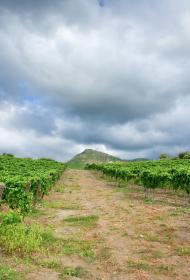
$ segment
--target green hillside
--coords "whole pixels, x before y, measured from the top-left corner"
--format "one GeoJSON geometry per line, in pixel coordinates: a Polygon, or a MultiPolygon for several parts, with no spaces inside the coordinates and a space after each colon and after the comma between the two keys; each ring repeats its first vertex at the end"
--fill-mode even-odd
{"type": "Polygon", "coordinates": [[[69,161],[67,162],[67,166],[71,168],[82,169],[84,168],[87,163],[107,162],[112,162],[121,161],[121,159],[108,154],[91,149],[86,149],[81,153],[75,156],[69,161]]]}

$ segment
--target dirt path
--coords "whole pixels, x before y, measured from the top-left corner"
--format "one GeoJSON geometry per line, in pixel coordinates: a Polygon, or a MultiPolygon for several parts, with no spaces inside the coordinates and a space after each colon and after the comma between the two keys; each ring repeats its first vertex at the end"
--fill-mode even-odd
{"type": "Polygon", "coordinates": [[[57,184],[55,188],[45,200],[42,210],[45,210],[45,214],[33,219],[44,225],[49,225],[53,227],[56,238],[65,240],[59,248],[57,255],[55,250],[54,254],[50,253],[48,257],[40,256],[40,266],[39,259],[36,259],[36,264],[31,267],[27,279],[39,280],[74,279],[119,280],[168,280],[172,279],[183,280],[190,280],[190,212],[188,208],[179,206],[178,208],[171,204],[169,199],[163,203],[159,203],[149,199],[145,199],[140,190],[129,186],[125,192],[120,191],[115,187],[115,183],[108,182],[95,173],[89,171],[68,169],[57,184]]]}

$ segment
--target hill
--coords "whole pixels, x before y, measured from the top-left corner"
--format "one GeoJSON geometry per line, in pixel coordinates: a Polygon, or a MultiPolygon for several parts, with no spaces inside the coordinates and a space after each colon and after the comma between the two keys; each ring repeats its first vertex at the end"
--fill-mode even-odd
{"type": "Polygon", "coordinates": [[[87,163],[100,162],[110,162],[121,161],[121,159],[113,156],[106,153],[101,152],[91,149],[86,149],[81,153],[75,156],[69,161],[67,163],[68,167],[73,168],[82,169],[87,163]]]}

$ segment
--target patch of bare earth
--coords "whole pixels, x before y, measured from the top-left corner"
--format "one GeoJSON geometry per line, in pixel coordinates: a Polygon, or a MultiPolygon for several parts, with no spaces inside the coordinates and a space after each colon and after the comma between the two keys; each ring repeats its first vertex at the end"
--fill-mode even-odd
{"type": "MultiPolygon", "coordinates": [[[[116,183],[110,182],[101,178],[96,173],[82,170],[73,170],[67,169],[54,189],[64,185],[65,189],[64,194],[53,190],[49,196],[45,198],[45,203],[41,210],[45,210],[45,214],[31,220],[37,221],[44,225],[48,225],[53,226],[56,238],[68,240],[78,240],[84,242],[89,243],[95,255],[91,256],[74,252],[70,254],[56,254],[51,253],[47,256],[37,256],[37,261],[28,274],[27,279],[43,280],[72,279],[113,280],[186,280],[190,279],[190,254],[187,252],[190,247],[190,212],[187,208],[187,204],[183,209],[183,201],[179,200],[180,206],[176,207],[171,197],[167,194],[162,196],[156,201],[153,199],[150,201],[144,198],[144,193],[138,187],[128,186],[129,192],[121,192],[115,187],[116,183]],[[97,222],[92,226],[80,224],[73,224],[65,221],[70,217],[82,217],[85,216],[98,216],[97,222]],[[59,273],[60,265],[63,267],[82,267],[87,273],[77,275],[65,275],[59,273]],[[59,270],[54,267],[42,268],[38,263],[39,257],[44,261],[49,259],[56,256],[59,263],[59,270]]],[[[160,195],[154,194],[155,197],[160,195]]]]}

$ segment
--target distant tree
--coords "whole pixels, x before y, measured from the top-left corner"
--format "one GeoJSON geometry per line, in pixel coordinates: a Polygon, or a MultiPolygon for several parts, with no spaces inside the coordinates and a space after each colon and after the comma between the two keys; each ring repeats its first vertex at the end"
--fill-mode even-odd
{"type": "Polygon", "coordinates": [[[161,154],[160,154],[159,158],[162,159],[170,159],[171,158],[170,155],[166,154],[167,153],[163,153],[161,154]]]}
{"type": "Polygon", "coordinates": [[[182,152],[178,154],[178,158],[181,159],[183,159],[185,155],[185,152],[182,152]]]}
{"type": "Polygon", "coordinates": [[[14,155],[9,153],[4,153],[2,154],[3,156],[14,157],[14,155]]]}
{"type": "Polygon", "coordinates": [[[178,154],[178,158],[181,159],[190,159],[190,152],[188,151],[184,152],[182,152],[178,154]]]}

